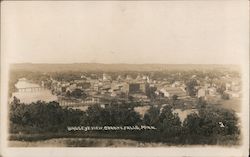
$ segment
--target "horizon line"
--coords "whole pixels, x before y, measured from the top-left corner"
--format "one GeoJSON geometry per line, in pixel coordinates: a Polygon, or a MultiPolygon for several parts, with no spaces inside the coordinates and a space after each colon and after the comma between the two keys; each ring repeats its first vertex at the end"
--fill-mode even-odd
{"type": "Polygon", "coordinates": [[[37,63],[31,62],[14,62],[16,63],[12,62],[14,63],[8,63],[11,64],[56,64],[54,65],[59,64],[69,64],[67,65],[74,64],[106,64],[104,65],[118,64],[135,65],[143,65],[147,64],[148,65],[153,65],[151,64],[156,65],[239,65],[241,64],[231,63],[111,63],[95,62],[78,62],[64,63],[60,62],[58,63],[42,62],[35,62],[37,63]]]}

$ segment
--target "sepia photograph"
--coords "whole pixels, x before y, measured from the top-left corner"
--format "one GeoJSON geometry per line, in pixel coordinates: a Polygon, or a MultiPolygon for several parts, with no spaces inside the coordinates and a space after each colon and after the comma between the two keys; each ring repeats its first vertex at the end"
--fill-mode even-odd
{"type": "Polygon", "coordinates": [[[1,152],[2,157],[31,156],[85,156],[133,156],[228,156],[243,157],[249,155],[249,2],[244,0],[236,1],[226,1],[218,0],[216,1],[1,1],[1,8],[1,152]]]}

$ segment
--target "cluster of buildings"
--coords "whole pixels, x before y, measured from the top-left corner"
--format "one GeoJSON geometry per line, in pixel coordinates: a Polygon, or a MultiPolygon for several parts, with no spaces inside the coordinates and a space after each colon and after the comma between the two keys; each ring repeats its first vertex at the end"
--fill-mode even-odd
{"type": "MultiPolygon", "coordinates": [[[[241,83],[239,78],[233,78],[227,75],[220,78],[210,79],[207,77],[204,78],[193,76],[189,79],[194,79],[197,83],[194,88],[196,92],[196,94],[192,99],[187,91],[186,82],[187,80],[180,80],[172,82],[167,81],[167,79],[159,79],[155,80],[146,75],[140,74],[135,78],[133,78],[129,75],[123,76],[120,75],[114,78],[105,73],[100,77],[93,78],[83,75],[78,79],[70,81],[62,81],[56,80],[51,77],[48,79],[43,81],[39,84],[33,83],[31,81],[21,77],[15,85],[16,92],[12,93],[12,97],[10,101],[15,97],[19,99],[22,103],[29,104],[40,100],[46,102],[55,101],[59,102],[60,105],[82,110],[86,110],[91,104],[100,104],[100,106],[104,108],[114,100],[122,100],[117,102],[119,103],[132,101],[141,102],[144,104],[133,108],[143,117],[150,107],[151,106],[150,102],[154,99],[175,99],[184,100],[184,107],[176,108],[172,111],[178,114],[182,123],[189,114],[198,112],[194,105],[196,100],[201,97],[205,99],[216,98],[222,99],[221,91],[229,96],[230,99],[241,97],[241,83]],[[85,97],[75,99],[67,94],[77,90],[79,90],[85,93],[85,97]]],[[[165,104],[161,104],[163,109],[165,104]]]]}
{"type": "Polygon", "coordinates": [[[46,101],[44,102],[57,101],[63,107],[71,108],[86,111],[88,107],[94,104],[100,104],[100,108],[106,108],[114,99],[117,106],[129,101],[140,102],[139,105],[134,105],[133,110],[139,114],[143,118],[150,108],[151,106],[160,107],[160,112],[162,112],[164,107],[168,105],[168,101],[157,101],[158,103],[152,102],[156,99],[161,100],[175,99],[183,100],[184,103],[175,104],[175,108],[171,111],[178,115],[182,124],[189,114],[198,113],[197,104],[197,99],[201,97],[208,100],[215,99],[213,98],[222,100],[221,94],[227,94],[230,99],[239,98],[241,97],[241,82],[239,78],[226,75],[222,77],[212,79],[208,77],[203,78],[195,76],[187,77],[170,82],[167,78],[159,78],[155,79],[143,74],[139,74],[134,78],[129,75],[119,75],[115,77],[105,73],[103,72],[102,77],[92,77],[88,75],[82,75],[77,79],[70,81],[57,80],[52,77],[49,77],[39,83],[36,83],[21,77],[15,85],[16,91],[12,95],[10,102],[16,97],[20,100],[21,103],[28,104],[39,101],[46,101]],[[192,99],[189,95],[187,88],[187,81],[191,80],[195,80],[197,83],[194,88],[196,93],[192,99]],[[67,93],[72,93],[77,90],[84,92],[84,97],[80,98],[75,98],[67,93]]]}
{"type": "MultiPolygon", "coordinates": [[[[187,92],[185,80],[181,80],[175,81],[171,83],[165,79],[159,79],[155,80],[146,75],[142,74],[138,74],[136,78],[133,78],[129,75],[125,75],[123,76],[119,75],[115,78],[113,78],[109,75],[107,73],[103,73],[102,77],[88,77],[84,75],[81,75],[80,79],[73,80],[68,82],[56,80],[51,77],[47,80],[43,81],[38,85],[38,84],[31,83],[24,78],[19,79],[15,86],[17,90],[15,93],[16,96],[23,95],[26,93],[44,93],[48,92],[46,97],[51,98],[47,100],[56,100],[64,104],[74,104],[73,101],[87,104],[91,104],[113,100],[113,99],[120,100],[128,100],[132,99],[135,101],[146,102],[150,102],[152,98],[151,96],[154,95],[154,98],[173,98],[174,96],[179,99],[186,99],[190,98],[189,93],[187,92]],[[69,97],[67,93],[70,93],[77,89],[83,91],[87,97],[82,98],[77,101],[74,99],[69,97]],[[66,99],[70,101],[65,102],[66,99]]],[[[231,98],[239,98],[241,95],[241,86],[239,78],[233,78],[226,75],[220,78],[217,78],[212,80],[207,77],[203,79],[198,78],[194,75],[189,79],[195,79],[199,83],[195,87],[196,93],[195,97],[199,98],[202,97],[206,99],[210,97],[219,97],[221,93],[218,92],[219,88],[221,88],[221,84],[223,83],[223,93],[227,94],[231,98]]],[[[39,99],[39,96],[36,98],[39,99]]]]}
{"type": "MultiPolygon", "coordinates": [[[[177,81],[170,83],[166,79],[160,80],[156,80],[152,79],[148,76],[142,74],[138,74],[137,78],[132,78],[129,74],[124,77],[120,75],[116,78],[112,78],[109,74],[104,73],[102,77],[94,79],[86,76],[82,75],[80,79],[69,82],[63,82],[57,81],[51,78],[52,83],[51,87],[53,92],[59,95],[63,95],[68,92],[71,92],[76,89],[80,89],[84,91],[89,97],[100,97],[102,96],[108,98],[108,97],[119,98],[125,98],[132,97],[136,99],[145,101],[149,101],[149,94],[155,94],[156,97],[161,97],[171,98],[175,95],[178,96],[178,99],[184,99],[190,97],[186,89],[185,80],[177,81]]],[[[196,79],[199,85],[195,86],[196,92],[196,97],[205,97],[203,98],[211,97],[220,95],[218,94],[218,87],[219,89],[222,82],[225,86],[225,90],[224,93],[229,94],[230,98],[237,97],[241,96],[240,80],[231,78],[227,76],[211,81],[209,81],[207,77],[201,81],[196,78],[197,77],[193,75],[191,79],[196,79]]]]}
{"type": "Polygon", "coordinates": [[[116,98],[125,99],[131,96],[138,99],[147,101],[149,99],[146,95],[150,87],[154,85],[150,79],[146,76],[144,76],[138,75],[136,79],[134,79],[129,75],[123,78],[120,74],[116,79],[112,79],[110,75],[104,73],[102,77],[103,78],[98,78],[94,79],[83,75],[82,74],[81,79],[74,80],[70,82],[57,81],[52,78],[48,81],[51,81],[51,89],[53,93],[61,96],[66,95],[67,92],[71,92],[75,90],[76,89],[80,89],[84,91],[88,96],[87,100],[88,99],[93,98],[116,98]]]}
{"type": "Polygon", "coordinates": [[[236,98],[240,98],[242,94],[241,89],[241,82],[239,78],[235,78],[228,76],[230,75],[226,75],[219,78],[216,78],[211,81],[206,77],[203,81],[200,86],[197,86],[197,97],[202,97],[206,98],[213,97],[217,96],[222,97],[222,94],[227,95],[229,99],[236,98]]]}

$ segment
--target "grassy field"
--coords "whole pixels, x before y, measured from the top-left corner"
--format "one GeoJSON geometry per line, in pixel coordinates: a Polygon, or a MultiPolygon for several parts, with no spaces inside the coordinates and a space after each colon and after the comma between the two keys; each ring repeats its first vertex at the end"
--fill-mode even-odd
{"type": "Polygon", "coordinates": [[[156,147],[167,146],[166,144],[158,143],[141,142],[133,140],[123,139],[111,139],[91,138],[54,138],[56,139],[52,139],[37,141],[9,141],[9,146],[12,147],[156,147]]]}

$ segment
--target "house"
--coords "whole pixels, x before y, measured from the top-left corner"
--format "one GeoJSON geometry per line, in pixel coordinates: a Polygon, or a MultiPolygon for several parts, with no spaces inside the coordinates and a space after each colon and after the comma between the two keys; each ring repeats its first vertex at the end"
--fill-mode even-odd
{"type": "Polygon", "coordinates": [[[226,85],[226,90],[230,90],[231,88],[231,84],[229,83],[224,84],[226,85]]]}
{"type": "Polygon", "coordinates": [[[129,75],[126,76],[126,81],[132,81],[134,79],[129,75]]]}
{"type": "Polygon", "coordinates": [[[201,97],[205,97],[206,95],[206,90],[202,88],[200,88],[197,93],[197,97],[200,98],[201,97]]]}
{"type": "Polygon", "coordinates": [[[216,88],[215,87],[211,87],[207,89],[209,95],[211,96],[215,96],[217,92],[216,93],[216,88]]]}
{"type": "Polygon", "coordinates": [[[31,92],[42,89],[42,87],[40,87],[40,85],[29,82],[26,78],[21,78],[21,80],[20,78],[16,84],[15,83],[15,88],[16,88],[18,92],[31,92]]]}
{"type": "Polygon", "coordinates": [[[131,96],[135,97],[133,98],[142,99],[140,100],[148,99],[148,97],[146,95],[142,94],[132,94],[131,96]]]}
{"type": "Polygon", "coordinates": [[[71,92],[77,88],[77,87],[76,83],[71,84],[69,87],[67,87],[66,91],[70,91],[71,92]]]}
{"type": "Polygon", "coordinates": [[[170,86],[173,87],[180,87],[181,85],[180,81],[176,81],[170,86]]]}
{"type": "Polygon", "coordinates": [[[120,75],[118,75],[116,80],[120,82],[124,80],[124,78],[120,75]]]}
{"type": "Polygon", "coordinates": [[[141,75],[139,73],[136,78],[137,81],[142,81],[143,80],[141,75]]]}
{"type": "Polygon", "coordinates": [[[164,97],[169,97],[169,98],[173,96],[173,95],[177,95],[179,98],[183,98],[187,96],[186,92],[181,88],[177,87],[165,87],[161,89],[160,88],[160,93],[161,91],[164,95],[164,97]]]}
{"type": "Polygon", "coordinates": [[[105,73],[103,75],[103,81],[111,81],[112,80],[111,76],[105,73]]]}
{"type": "Polygon", "coordinates": [[[129,93],[146,93],[147,90],[149,86],[149,84],[144,82],[136,82],[132,83],[129,83],[129,93]]]}
{"type": "Polygon", "coordinates": [[[228,91],[229,90],[225,91],[225,94],[228,94],[230,98],[239,98],[241,96],[240,92],[228,91]]]}

